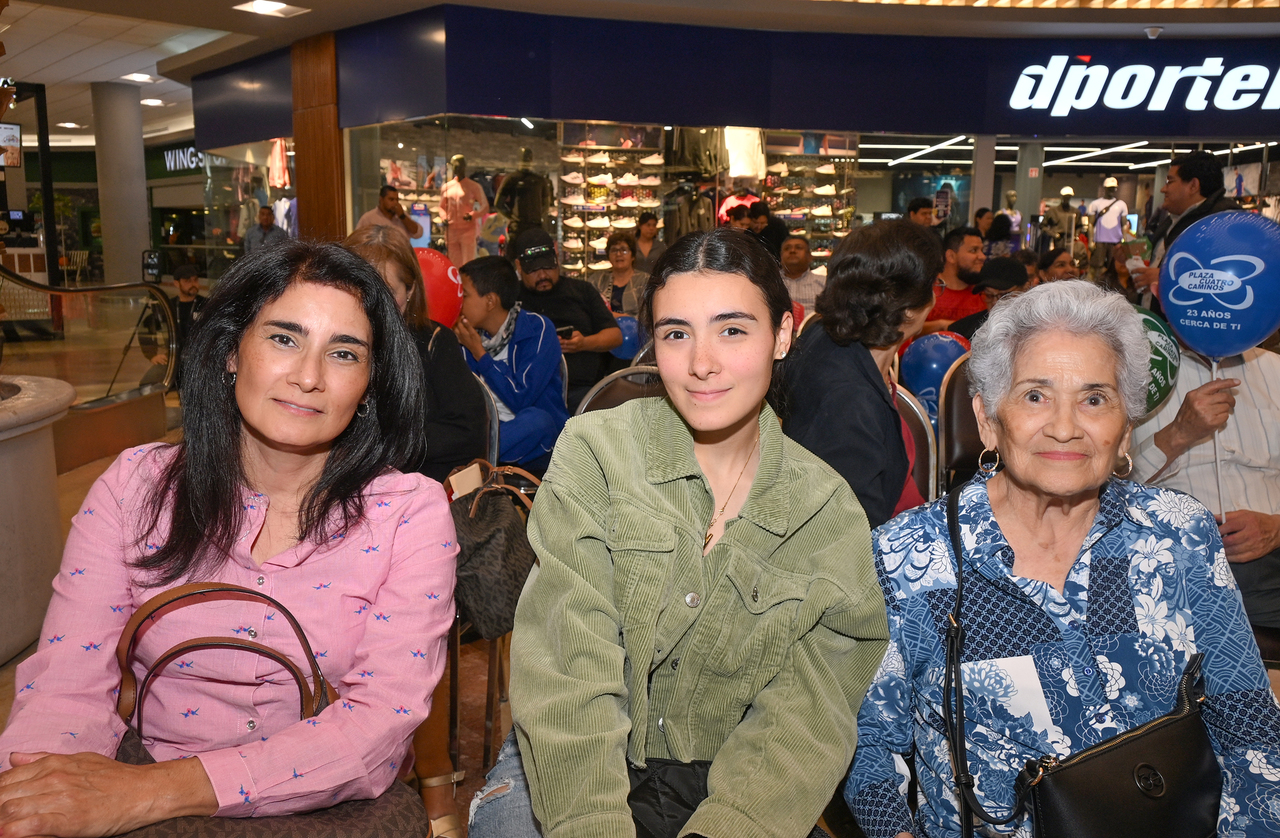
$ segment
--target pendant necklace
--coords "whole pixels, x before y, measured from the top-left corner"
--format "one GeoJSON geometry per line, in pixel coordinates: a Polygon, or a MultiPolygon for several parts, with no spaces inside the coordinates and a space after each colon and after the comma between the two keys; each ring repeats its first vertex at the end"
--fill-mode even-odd
{"type": "Polygon", "coordinates": [[[713,517],[709,524],[704,540],[704,551],[712,539],[712,531],[715,525],[725,511],[730,501],[734,495],[749,463],[759,443],[760,436],[758,431],[757,436],[752,448],[747,457],[735,483],[725,501],[719,510],[713,517]]]}

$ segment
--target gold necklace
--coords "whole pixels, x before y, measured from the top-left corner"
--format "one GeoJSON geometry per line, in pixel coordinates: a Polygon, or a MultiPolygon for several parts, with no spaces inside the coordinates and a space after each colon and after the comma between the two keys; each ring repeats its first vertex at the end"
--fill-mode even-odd
{"type": "Polygon", "coordinates": [[[710,522],[704,540],[704,551],[712,539],[712,531],[715,525],[727,508],[728,505],[735,493],[749,463],[754,454],[759,442],[760,435],[758,430],[756,439],[740,472],[736,481],[724,503],[719,510],[714,516],[710,522]]]}

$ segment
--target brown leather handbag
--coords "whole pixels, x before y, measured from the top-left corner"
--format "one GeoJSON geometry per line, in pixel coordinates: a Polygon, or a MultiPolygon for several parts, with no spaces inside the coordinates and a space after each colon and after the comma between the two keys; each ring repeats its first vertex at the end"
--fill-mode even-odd
{"type": "MultiPolygon", "coordinates": [[[[301,719],[313,717],[339,698],[335,690],[325,679],[303,630],[289,611],[280,602],[260,592],[221,582],[197,582],[169,589],[148,600],[132,615],[118,642],[116,652],[122,678],[116,710],[129,727],[115,756],[118,761],[136,766],[156,763],[141,741],[145,695],[155,676],[174,660],[191,651],[216,648],[236,649],[263,655],[285,666],[299,687],[301,719]],[[130,665],[139,628],[146,622],[178,608],[201,602],[230,599],[268,602],[289,623],[306,657],[311,676],[310,685],[302,668],[281,652],[254,640],[223,637],[200,637],[178,643],[158,657],[138,683],[130,665]]],[[[310,838],[425,838],[430,835],[430,826],[421,799],[407,784],[398,781],[376,799],[347,801],[325,809],[292,815],[254,818],[196,817],[173,818],[127,833],[132,838],[310,838]]]]}

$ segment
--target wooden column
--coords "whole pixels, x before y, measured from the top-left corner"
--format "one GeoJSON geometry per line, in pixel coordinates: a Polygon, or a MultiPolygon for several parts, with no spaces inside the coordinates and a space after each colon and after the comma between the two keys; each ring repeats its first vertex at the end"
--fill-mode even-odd
{"type": "Polygon", "coordinates": [[[324,33],[294,43],[291,49],[294,145],[299,234],[304,239],[338,241],[346,236],[345,175],[342,135],[338,120],[336,47],[334,33],[324,33]]]}

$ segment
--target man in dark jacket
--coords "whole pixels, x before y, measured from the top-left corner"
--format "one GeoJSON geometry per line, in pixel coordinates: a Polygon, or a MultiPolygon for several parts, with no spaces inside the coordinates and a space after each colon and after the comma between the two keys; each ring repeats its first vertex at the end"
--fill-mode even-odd
{"type": "Polygon", "coordinates": [[[1134,284],[1144,292],[1144,306],[1149,303],[1146,293],[1155,298],[1158,290],[1157,282],[1164,255],[1180,234],[1193,223],[1214,213],[1241,210],[1240,206],[1232,199],[1225,196],[1222,172],[1218,158],[1207,152],[1193,152],[1171,161],[1166,182],[1161,191],[1164,196],[1163,206],[1169,214],[1156,230],[1153,237],[1154,249],[1150,266],[1133,274],[1134,284]]]}

